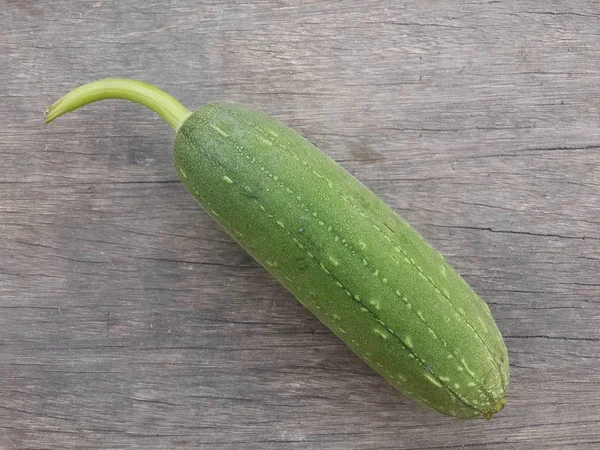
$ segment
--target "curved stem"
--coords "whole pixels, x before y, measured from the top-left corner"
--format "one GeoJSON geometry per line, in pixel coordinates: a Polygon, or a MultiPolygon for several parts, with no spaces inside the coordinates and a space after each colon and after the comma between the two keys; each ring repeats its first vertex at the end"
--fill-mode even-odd
{"type": "Polygon", "coordinates": [[[105,99],[126,99],[144,105],[156,113],[167,122],[173,129],[177,130],[189,116],[191,112],[174,97],[152,85],[137,80],[118,78],[107,78],[79,86],[65,95],[46,110],[45,122],[48,123],[60,116],[90,103],[105,99]]]}

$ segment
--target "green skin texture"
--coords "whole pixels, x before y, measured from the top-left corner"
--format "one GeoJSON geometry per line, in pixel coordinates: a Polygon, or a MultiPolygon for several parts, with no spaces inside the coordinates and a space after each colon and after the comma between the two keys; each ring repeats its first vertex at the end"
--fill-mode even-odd
{"type": "Polygon", "coordinates": [[[503,408],[509,379],[507,350],[488,307],[436,251],[405,221],[359,181],[296,132],[263,113],[240,105],[215,101],[195,111],[177,131],[174,146],[174,161],[180,180],[210,216],[307,308],[377,372],[405,395],[444,414],[461,418],[490,417],[503,408]]]}
{"type": "Polygon", "coordinates": [[[507,349],[487,306],[437,252],[416,231],[381,200],[346,171],[293,130],[263,113],[240,105],[218,102],[209,104],[193,113],[168,93],[141,81],[118,78],[107,78],[76,87],[46,110],[46,123],[89,103],[110,98],[127,99],[151,108],[175,129],[174,162],[180,179],[200,205],[248,252],[372,368],[405,395],[444,414],[461,418],[490,417],[504,407],[509,378],[507,349]]]}

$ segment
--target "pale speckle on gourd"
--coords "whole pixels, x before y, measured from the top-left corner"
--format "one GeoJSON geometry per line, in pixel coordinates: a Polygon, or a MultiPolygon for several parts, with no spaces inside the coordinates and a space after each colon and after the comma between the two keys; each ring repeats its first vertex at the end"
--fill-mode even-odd
{"type": "Polygon", "coordinates": [[[447,277],[447,274],[446,269],[444,265],[441,265],[440,267],[440,271],[443,276],[446,277],[447,277]]]}
{"type": "Polygon", "coordinates": [[[229,137],[229,134],[228,134],[220,128],[217,126],[213,124],[209,124],[209,126],[220,134],[224,137],[229,137]]]}
{"type": "Polygon", "coordinates": [[[469,368],[466,363],[465,358],[461,359],[461,363],[464,367],[467,372],[473,377],[475,378],[475,373],[471,370],[469,368]]]}
{"type": "Polygon", "coordinates": [[[433,384],[438,387],[443,387],[443,384],[441,383],[433,377],[428,373],[427,372],[424,376],[433,384]]]}
{"type": "Polygon", "coordinates": [[[382,330],[379,329],[375,327],[373,331],[378,335],[385,340],[389,339],[388,338],[388,334],[382,330]]]}
{"type": "MultiPolygon", "coordinates": [[[[483,319],[479,316],[477,318],[479,322],[480,322],[485,333],[488,333],[488,330],[483,319]]],[[[492,360],[493,362],[493,359],[492,360]]]]}
{"type": "Polygon", "coordinates": [[[406,336],[404,340],[404,344],[410,349],[412,349],[413,348],[413,344],[412,340],[410,336],[406,336]]]}
{"type": "Polygon", "coordinates": [[[378,301],[374,300],[370,300],[370,302],[369,303],[378,310],[380,309],[380,303],[378,301]]]}
{"type": "Polygon", "coordinates": [[[272,146],[273,144],[268,140],[264,138],[260,137],[259,139],[264,143],[268,145],[268,146],[272,146]]]}
{"type": "Polygon", "coordinates": [[[226,175],[224,175],[223,178],[223,180],[229,184],[233,184],[233,180],[226,175]]]}
{"type": "Polygon", "coordinates": [[[319,265],[324,272],[329,275],[332,273],[325,267],[323,263],[319,263],[319,265]]]}

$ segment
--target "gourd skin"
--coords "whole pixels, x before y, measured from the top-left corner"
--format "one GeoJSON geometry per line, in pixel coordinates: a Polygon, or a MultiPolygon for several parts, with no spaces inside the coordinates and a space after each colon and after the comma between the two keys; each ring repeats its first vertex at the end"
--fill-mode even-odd
{"type": "Polygon", "coordinates": [[[433,248],[411,227],[380,199],[332,160],[291,129],[263,113],[235,104],[216,102],[207,105],[193,113],[177,130],[174,147],[174,159],[179,178],[198,202],[229,234],[358,355],[401,392],[419,402],[451,416],[466,418],[481,416],[489,418],[503,407],[509,377],[506,347],[487,306],[433,248]]]}

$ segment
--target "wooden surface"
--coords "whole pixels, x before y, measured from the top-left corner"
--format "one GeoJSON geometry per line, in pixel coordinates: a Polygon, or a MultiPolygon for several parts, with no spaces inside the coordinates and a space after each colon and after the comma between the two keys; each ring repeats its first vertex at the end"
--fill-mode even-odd
{"type": "Polygon", "coordinates": [[[335,1],[96,1],[0,0],[0,449],[100,449],[600,449],[600,23],[598,1],[335,1]],[[438,415],[411,403],[378,377],[220,230],[194,202],[177,180],[171,158],[172,130],[151,112],[131,103],[112,101],[87,107],[43,127],[43,109],[74,86],[106,76],[128,76],[157,84],[193,108],[215,99],[239,101],[261,109],[291,125],[352,172],[425,235],[488,302],[510,349],[511,379],[507,408],[492,420],[460,421],[438,415]]]}

